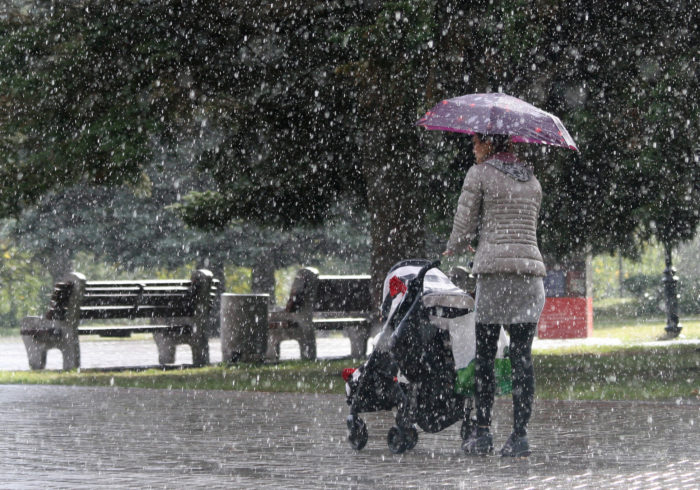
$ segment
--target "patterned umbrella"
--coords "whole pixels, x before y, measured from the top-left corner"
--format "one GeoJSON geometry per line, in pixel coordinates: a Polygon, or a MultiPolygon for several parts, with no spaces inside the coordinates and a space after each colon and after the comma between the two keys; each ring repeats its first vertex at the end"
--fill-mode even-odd
{"type": "Polygon", "coordinates": [[[485,94],[472,94],[445,100],[437,104],[415,124],[430,130],[438,130],[471,134],[477,133],[509,135],[514,142],[554,145],[578,151],[574,141],[559,118],[517,98],[501,93],[489,93],[485,94]]]}

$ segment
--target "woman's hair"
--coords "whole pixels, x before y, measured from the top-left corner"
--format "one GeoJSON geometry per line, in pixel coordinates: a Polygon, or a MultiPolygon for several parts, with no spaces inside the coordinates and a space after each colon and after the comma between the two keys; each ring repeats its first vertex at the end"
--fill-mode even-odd
{"type": "Polygon", "coordinates": [[[487,142],[492,145],[493,153],[505,152],[510,150],[510,136],[501,134],[490,134],[476,133],[477,137],[483,142],[487,142]]]}

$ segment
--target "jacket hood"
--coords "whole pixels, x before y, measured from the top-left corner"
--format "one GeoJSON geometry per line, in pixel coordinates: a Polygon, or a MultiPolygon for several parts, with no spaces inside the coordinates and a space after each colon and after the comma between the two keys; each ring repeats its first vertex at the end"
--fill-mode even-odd
{"type": "Polygon", "coordinates": [[[526,182],[530,180],[532,176],[532,170],[526,166],[526,164],[518,160],[516,156],[511,153],[499,153],[488,159],[484,163],[504,173],[515,180],[522,182],[526,182]]]}

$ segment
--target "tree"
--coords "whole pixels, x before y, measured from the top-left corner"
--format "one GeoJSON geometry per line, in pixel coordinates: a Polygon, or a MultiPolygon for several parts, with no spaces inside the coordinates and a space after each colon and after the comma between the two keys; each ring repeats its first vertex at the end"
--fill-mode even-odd
{"type": "Polygon", "coordinates": [[[43,196],[37,206],[27,209],[9,229],[12,237],[24,250],[32,252],[33,260],[49,270],[55,281],[72,268],[71,261],[79,251],[89,253],[97,259],[116,264],[124,271],[143,269],[177,269],[189,264],[212,269],[218,278],[223,279],[223,268],[227,264],[253,268],[253,291],[270,292],[262,286],[274,287],[274,270],[292,264],[314,262],[325,255],[342,259],[367,252],[367,243],[362,240],[363,215],[350,216],[341,209],[334,211],[337,217],[324,227],[310,230],[298,228],[282,231],[236,220],[219,229],[205,230],[186,227],[171,207],[178,202],[179,196],[200,183],[186,172],[185,164],[174,162],[162,169],[150,168],[146,170],[150,185],[149,191],[136,194],[127,186],[104,188],[98,186],[73,188],[43,196]]]}
{"type": "MultiPolygon", "coordinates": [[[[108,185],[125,182],[135,184],[139,181],[141,166],[150,161],[152,136],[162,129],[161,118],[166,105],[176,100],[176,94],[153,90],[158,81],[158,73],[152,68],[161,60],[156,56],[147,56],[147,46],[130,32],[126,20],[115,13],[106,1],[68,6],[58,3],[53,9],[39,10],[31,17],[12,17],[0,26],[0,63],[3,67],[0,82],[6,91],[2,99],[3,116],[0,149],[4,164],[0,170],[0,216],[16,215],[25,207],[52,190],[82,182],[90,182],[108,185]]],[[[134,11],[133,4],[126,8],[134,11]]]]}
{"type": "MultiPolygon", "coordinates": [[[[697,142],[697,7],[660,2],[616,3],[505,2],[412,0],[337,4],[312,2],[181,1],[111,3],[96,1],[56,3],[54,9],[29,21],[4,23],[1,81],[12,90],[1,102],[14,119],[2,128],[0,150],[9,164],[0,175],[2,214],[13,213],[50,189],[78,182],[130,182],[137,187],[145,164],[163,149],[186,155],[190,164],[212,177],[212,184],[183,200],[180,212],[192,225],[221,227],[237,220],[251,220],[278,228],[322,224],[351,198],[351,213],[361,206],[369,211],[375,284],[395,260],[410,255],[435,254],[441,240],[431,233],[445,233],[469,159],[469,143],[452,135],[424,134],[412,125],[421,113],[442,98],[478,91],[505,91],[561,116],[582,149],[581,154],[528,147],[545,190],[542,212],[542,249],[557,256],[588,248],[593,251],[622,249],[632,255],[662,216],[682,217],[672,228],[684,236],[696,228],[696,209],[681,196],[659,208],[648,182],[669,182],[675,170],[667,165],[649,165],[657,126],[648,107],[683,115],[690,128],[675,133],[678,142],[697,142]],[[666,74],[678,80],[672,91],[684,95],[665,98],[666,74]],[[54,171],[54,162],[72,162],[54,171]]],[[[679,182],[697,175],[692,164],[679,182]]],[[[686,147],[677,158],[690,157],[686,147]]]]}
{"type": "Polygon", "coordinates": [[[665,254],[664,284],[667,316],[666,337],[671,338],[677,337],[682,328],[679,322],[675,271],[672,260],[672,253],[679,243],[693,238],[700,223],[700,204],[697,198],[700,193],[700,122],[698,106],[699,87],[697,50],[695,48],[700,40],[700,7],[696,7],[689,12],[651,10],[651,17],[666,13],[661,22],[654,20],[661,29],[647,56],[648,76],[644,77],[637,107],[647,123],[641,136],[645,143],[640,152],[639,165],[646,168],[656,166],[656,178],[644,182],[650,199],[636,213],[642,223],[643,230],[664,245],[665,254]]]}
{"type": "MultiPolygon", "coordinates": [[[[275,25],[261,19],[285,20],[287,29],[296,30],[294,16],[310,9],[309,19],[319,15],[310,5],[285,8],[231,1],[222,6],[173,1],[151,3],[61,2],[29,19],[14,19],[4,26],[7,36],[1,52],[8,67],[1,75],[13,91],[7,99],[7,114],[17,115],[3,127],[5,157],[10,164],[0,172],[2,215],[14,215],[43,196],[51,197],[40,203],[38,226],[52,225],[49,263],[67,264],[67,251],[83,247],[111,255],[113,259],[132,266],[147,257],[184,259],[197,242],[218,255],[252,263],[280,266],[295,257],[311,257],[335,239],[323,230],[291,230],[295,224],[318,224],[337,203],[336,189],[361,189],[361,183],[346,184],[356,173],[351,165],[333,165],[332,154],[349,155],[350,151],[324,153],[331,139],[320,135],[315,143],[297,148],[294,141],[308,137],[310,127],[334,126],[313,102],[314,90],[297,81],[294,94],[278,80],[279,75],[324,77],[324,73],[295,72],[296,58],[284,51],[281,66],[272,64],[287,31],[275,35],[275,25]],[[179,238],[190,242],[185,252],[180,244],[142,238],[153,233],[148,220],[169,214],[156,209],[162,201],[152,200],[146,209],[125,209],[116,204],[129,198],[93,187],[89,184],[113,185],[124,182],[141,191],[148,190],[154,175],[146,175],[146,168],[162,154],[197,165],[217,181],[244,185],[206,194],[220,197],[215,213],[207,215],[205,206],[199,209],[195,219],[200,227],[214,225],[227,228],[213,247],[210,233],[192,232],[181,234],[179,238]],[[288,228],[285,238],[271,230],[261,230],[241,217],[288,228]],[[40,216],[60,209],[68,221],[46,221],[40,216]],[[89,228],[94,222],[112,225],[99,235],[89,228]],[[94,209],[93,201],[123,209],[105,214],[105,208],[94,209]],[[246,244],[247,250],[230,251],[231,243],[246,244]],[[226,154],[226,165],[216,168],[216,161],[226,154]],[[316,167],[311,177],[298,169],[316,167]],[[132,234],[139,246],[123,237],[132,234]],[[239,167],[230,165],[241,156],[239,167]],[[69,209],[83,209],[77,215],[69,209]]],[[[173,215],[158,224],[167,228],[166,236],[176,232],[173,215]]],[[[305,31],[298,38],[302,42],[315,33],[305,31]]],[[[345,145],[345,133],[335,139],[345,145]]],[[[195,193],[183,202],[197,201],[195,193]]],[[[360,209],[353,220],[363,219],[360,209]]]]}

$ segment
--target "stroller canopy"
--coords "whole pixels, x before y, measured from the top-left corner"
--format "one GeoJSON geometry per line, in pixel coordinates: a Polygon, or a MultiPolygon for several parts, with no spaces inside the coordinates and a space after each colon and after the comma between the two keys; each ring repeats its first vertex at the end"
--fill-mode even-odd
{"type": "MultiPolygon", "coordinates": [[[[435,320],[436,327],[449,328],[449,324],[439,320],[452,318],[466,314],[472,311],[474,307],[474,302],[472,297],[453,284],[447,276],[438,268],[433,268],[426,273],[423,285],[422,303],[424,307],[431,310],[431,320],[435,320]]],[[[412,259],[399,262],[391,269],[384,280],[383,289],[382,315],[386,319],[390,318],[403,298],[408,283],[416,277],[421,268],[429,264],[427,260],[412,259]]]]}

